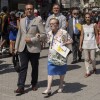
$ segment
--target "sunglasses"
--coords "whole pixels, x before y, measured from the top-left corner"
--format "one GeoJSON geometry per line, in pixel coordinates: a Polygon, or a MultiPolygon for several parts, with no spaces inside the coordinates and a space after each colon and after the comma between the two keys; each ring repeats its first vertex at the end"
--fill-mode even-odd
{"type": "Polygon", "coordinates": [[[91,18],[89,17],[84,17],[87,18],[91,18]]]}
{"type": "Polygon", "coordinates": [[[73,13],[74,15],[78,15],[80,13],[73,13]]]}
{"type": "Polygon", "coordinates": [[[26,10],[33,10],[33,8],[26,8],[26,10]]]}
{"type": "Polygon", "coordinates": [[[52,8],[55,9],[60,9],[58,8],[52,8]]]}

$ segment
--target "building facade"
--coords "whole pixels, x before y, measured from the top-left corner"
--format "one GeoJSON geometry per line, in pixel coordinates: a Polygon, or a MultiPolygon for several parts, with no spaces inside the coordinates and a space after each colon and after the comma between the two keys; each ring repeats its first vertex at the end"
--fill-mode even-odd
{"type": "Polygon", "coordinates": [[[34,7],[37,9],[41,10],[41,11],[45,10],[43,11],[47,10],[46,11],[51,9],[52,5],[55,3],[59,3],[63,9],[64,8],[78,7],[82,8],[83,7],[84,8],[86,6],[95,6],[96,5],[95,1],[100,1],[98,0],[0,0],[0,8],[2,8],[4,6],[8,6],[10,10],[24,9],[24,4],[25,6],[26,2],[30,1],[34,3],[34,7]]]}

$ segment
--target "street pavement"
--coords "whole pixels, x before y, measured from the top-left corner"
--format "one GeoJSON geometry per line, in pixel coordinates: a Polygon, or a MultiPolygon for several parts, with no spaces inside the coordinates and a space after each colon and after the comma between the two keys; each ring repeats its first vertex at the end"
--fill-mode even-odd
{"type": "Polygon", "coordinates": [[[14,92],[15,89],[17,89],[17,83],[18,75],[15,71],[11,62],[12,62],[11,57],[5,57],[4,54],[2,58],[0,55],[0,100],[100,100],[100,56],[99,56],[96,58],[97,62],[97,74],[92,74],[90,77],[86,78],[84,76],[85,73],[84,60],[82,62],[72,65],[70,64],[72,60],[72,55],[69,56],[68,61],[68,70],[65,77],[64,85],[64,89],[63,93],[57,93],[56,90],[58,89],[59,81],[59,76],[55,76],[53,81],[52,88],[52,95],[48,97],[43,95],[42,92],[46,89],[47,83],[47,59],[48,49],[46,49],[41,52],[41,53],[39,69],[39,76],[38,87],[39,87],[37,91],[33,91],[32,92],[30,83],[31,81],[31,67],[29,63],[29,65],[26,82],[25,89],[25,94],[21,95],[16,95],[14,92]]]}

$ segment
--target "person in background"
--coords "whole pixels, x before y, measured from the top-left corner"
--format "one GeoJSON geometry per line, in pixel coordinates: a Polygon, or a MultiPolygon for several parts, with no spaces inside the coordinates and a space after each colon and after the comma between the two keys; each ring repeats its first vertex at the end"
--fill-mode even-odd
{"type": "Polygon", "coordinates": [[[59,28],[65,29],[66,31],[66,18],[64,15],[63,16],[61,12],[60,14],[60,5],[58,4],[54,4],[52,10],[53,14],[48,17],[46,22],[45,29],[47,34],[51,29],[51,28],[49,24],[50,19],[53,18],[57,18],[59,21],[59,28]]]}
{"type": "Polygon", "coordinates": [[[61,44],[59,45],[67,46],[67,45],[72,43],[72,39],[71,38],[67,32],[66,30],[59,28],[59,24],[60,24],[58,19],[54,18],[51,18],[49,23],[51,28],[51,30],[52,31],[48,32],[48,37],[47,35],[48,39],[48,43],[50,44],[48,58],[48,81],[46,90],[41,94],[50,95],[51,93],[51,87],[54,74],[55,75],[59,75],[60,77],[60,82],[59,87],[57,91],[58,92],[63,92],[63,83],[64,79],[67,69],[67,61],[65,60],[68,60],[54,50],[55,44],[56,46],[59,42],[61,44]]]}
{"type": "MultiPolygon", "coordinates": [[[[40,17],[38,10],[36,9],[34,9],[34,16],[40,18],[38,19],[42,20],[43,23],[43,21],[41,15],[40,17]]],[[[46,39],[44,39],[44,42],[42,39],[41,44],[41,49],[44,49],[46,44],[46,39]]]]}
{"type": "Polygon", "coordinates": [[[9,40],[8,27],[9,24],[8,19],[8,9],[5,5],[2,9],[2,14],[3,12],[2,19],[1,30],[1,34],[2,40],[0,46],[0,51],[1,55],[5,50],[6,52],[6,47],[9,46],[9,40]]]}
{"type": "Polygon", "coordinates": [[[91,14],[87,13],[85,15],[85,22],[82,26],[82,28],[80,38],[80,47],[79,45],[80,52],[83,48],[84,52],[85,62],[86,72],[85,77],[89,77],[92,73],[96,73],[96,64],[95,55],[97,47],[98,36],[97,25],[92,23],[91,20],[92,20],[90,15],[91,14]],[[90,58],[92,62],[93,71],[90,70],[90,66],[89,62],[90,58]]]}
{"type": "Polygon", "coordinates": [[[15,43],[18,31],[17,20],[17,19],[14,13],[13,12],[10,16],[9,29],[9,33],[10,47],[10,52],[13,56],[15,48],[13,47],[15,47],[15,43]]]}
{"type": "Polygon", "coordinates": [[[42,21],[41,15],[40,17],[39,13],[37,9],[34,9],[34,17],[37,17],[41,19],[42,21]]]}
{"type": "Polygon", "coordinates": [[[74,64],[78,62],[81,62],[82,61],[81,57],[82,59],[82,54],[80,50],[79,49],[80,33],[80,31],[76,26],[76,24],[79,23],[81,24],[82,22],[79,17],[79,12],[78,8],[73,8],[72,13],[72,19],[71,17],[68,21],[68,27],[67,28],[68,32],[73,40],[72,46],[73,60],[71,63],[72,64],[74,64]]]}
{"type": "Polygon", "coordinates": [[[98,23],[99,18],[98,13],[97,11],[92,11],[91,18],[92,23],[98,23]]]}
{"type": "Polygon", "coordinates": [[[100,18],[97,25],[98,33],[98,46],[100,50],[100,18]]]}

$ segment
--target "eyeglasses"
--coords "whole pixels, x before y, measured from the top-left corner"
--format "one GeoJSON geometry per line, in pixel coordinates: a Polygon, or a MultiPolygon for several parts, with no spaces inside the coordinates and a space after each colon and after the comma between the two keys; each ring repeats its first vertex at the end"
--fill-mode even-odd
{"type": "Polygon", "coordinates": [[[91,18],[89,17],[84,17],[87,18],[91,18]]]}
{"type": "Polygon", "coordinates": [[[58,8],[52,8],[55,9],[60,9],[58,8]]]}
{"type": "Polygon", "coordinates": [[[73,13],[74,15],[78,15],[80,13],[73,13]]]}
{"type": "Polygon", "coordinates": [[[50,23],[50,25],[57,25],[59,23],[50,23]]]}
{"type": "Polygon", "coordinates": [[[26,10],[33,10],[33,8],[26,8],[26,10]]]}

